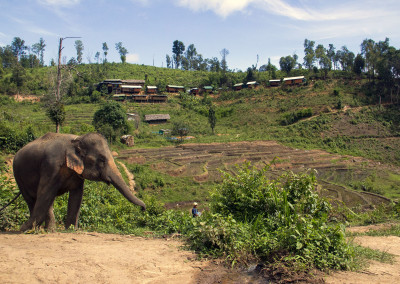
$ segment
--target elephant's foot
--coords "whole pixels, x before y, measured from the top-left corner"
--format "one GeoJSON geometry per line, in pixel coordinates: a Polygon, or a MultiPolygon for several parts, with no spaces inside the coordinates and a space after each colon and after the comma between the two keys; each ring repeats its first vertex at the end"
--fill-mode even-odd
{"type": "Polygon", "coordinates": [[[36,226],[36,222],[32,222],[29,218],[29,220],[23,224],[20,228],[20,231],[24,232],[30,230],[34,229],[36,226]]]}

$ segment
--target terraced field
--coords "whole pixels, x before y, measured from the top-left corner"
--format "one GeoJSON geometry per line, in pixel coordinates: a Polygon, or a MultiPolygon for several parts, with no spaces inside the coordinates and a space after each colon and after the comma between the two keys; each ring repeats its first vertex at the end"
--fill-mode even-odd
{"type": "MultiPolygon", "coordinates": [[[[318,150],[301,150],[283,146],[273,141],[255,141],[251,142],[216,143],[206,144],[185,144],[176,146],[148,149],[130,149],[121,151],[118,159],[122,160],[129,164],[145,164],[150,165],[152,169],[175,177],[192,177],[194,181],[201,183],[210,181],[215,182],[221,181],[221,174],[219,169],[230,172],[235,172],[236,165],[249,161],[258,168],[273,161],[270,174],[277,176],[288,170],[295,172],[310,170],[315,170],[318,181],[321,186],[320,193],[331,197],[337,201],[341,201],[351,207],[359,205],[365,208],[382,203],[389,203],[390,199],[373,193],[362,191],[355,191],[344,185],[352,181],[362,181],[378,169],[380,178],[385,179],[385,175],[396,175],[400,172],[398,168],[390,167],[363,158],[337,155],[318,150]]],[[[393,181],[392,187],[398,185],[393,181]]]]}

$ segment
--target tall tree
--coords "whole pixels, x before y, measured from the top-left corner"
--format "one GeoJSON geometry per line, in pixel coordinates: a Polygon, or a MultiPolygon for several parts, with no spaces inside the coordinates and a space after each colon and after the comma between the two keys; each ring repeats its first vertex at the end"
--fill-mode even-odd
{"type": "Polygon", "coordinates": [[[82,63],[82,59],[84,47],[82,41],[80,40],[76,40],[75,42],[75,46],[77,54],[76,60],[78,64],[81,64],[82,63]]]}
{"type": "Polygon", "coordinates": [[[12,42],[11,44],[11,48],[12,52],[17,59],[19,60],[21,57],[22,56],[26,54],[27,46],[25,45],[25,41],[18,37],[15,37],[12,42]]]}
{"type": "Polygon", "coordinates": [[[226,58],[229,54],[229,50],[228,50],[225,48],[223,48],[220,52],[222,58],[221,61],[221,68],[223,72],[224,73],[228,71],[227,61],[226,58]]]}
{"type": "Polygon", "coordinates": [[[32,45],[32,50],[36,55],[39,59],[40,61],[40,65],[43,66],[44,66],[44,53],[46,45],[44,39],[42,38],[40,38],[39,42],[32,45]]]}
{"type": "Polygon", "coordinates": [[[214,130],[216,125],[216,116],[214,108],[211,106],[210,106],[208,115],[208,119],[210,126],[212,130],[213,135],[214,134],[214,130]]]}
{"type": "Polygon", "coordinates": [[[304,44],[304,54],[305,52],[304,61],[304,66],[310,70],[313,68],[313,65],[315,61],[315,53],[314,48],[315,42],[307,39],[305,39],[304,44]]]}
{"type": "Polygon", "coordinates": [[[108,50],[109,50],[108,46],[106,42],[105,41],[102,45],[103,54],[104,56],[103,63],[106,63],[107,61],[108,50]]]}
{"type": "Polygon", "coordinates": [[[326,53],[327,56],[331,62],[331,67],[333,64],[334,69],[336,69],[337,65],[336,67],[335,54],[336,54],[334,45],[333,44],[329,44],[329,48],[326,53]]]}
{"type": "Polygon", "coordinates": [[[101,52],[97,51],[94,58],[95,58],[96,63],[98,64],[100,59],[100,53],[101,52]]]}
{"type": "Polygon", "coordinates": [[[289,75],[291,71],[295,66],[296,63],[294,58],[293,57],[289,55],[290,56],[282,57],[281,57],[279,62],[281,70],[286,72],[289,75]]]}
{"type": "Polygon", "coordinates": [[[357,54],[357,56],[355,58],[354,63],[353,70],[357,75],[361,75],[363,68],[364,70],[365,65],[365,61],[361,54],[357,54]]]}
{"type": "Polygon", "coordinates": [[[118,44],[117,42],[115,46],[116,48],[116,49],[120,55],[121,61],[123,63],[127,62],[126,61],[126,54],[128,54],[128,50],[124,47],[122,46],[122,42],[118,42],[118,44]]]}
{"type": "Polygon", "coordinates": [[[167,53],[166,55],[166,64],[167,68],[171,68],[171,58],[167,53]]]}
{"type": "Polygon", "coordinates": [[[182,59],[183,52],[185,51],[185,45],[180,41],[176,40],[173,42],[172,53],[175,55],[173,56],[175,63],[175,68],[177,69],[180,67],[182,59]]]}
{"type": "Polygon", "coordinates": [[[195,44],[190,44],[187,49],[185,55],[188,62],[188,69],[191,70],[197,69],[196,68],[196,66],[198,62],[198,54],[196,49],[194,45],[195,44]]]}
{"type": "Polygon", "coordinates": [[[318,65],[319,63],[320,68],[324,73],[324,77],[327,77],[328,72],[331,68],[331,61],[327,55],[327,51],[322,44],[320,44],[316,47],[315,51],[315,55],[318,60],[318,65]]]}

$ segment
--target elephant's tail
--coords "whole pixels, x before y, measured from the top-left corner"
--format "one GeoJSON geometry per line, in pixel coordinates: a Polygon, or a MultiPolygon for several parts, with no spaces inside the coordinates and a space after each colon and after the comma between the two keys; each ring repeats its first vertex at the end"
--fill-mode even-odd
{"type": "Polygon", "coordinates": [[[16,200],[21,194],[21,192],[20,192],[12,199],[14,200],[12,200],[6,205],[0,209],[0,213],[2,211],[16,200]]]}

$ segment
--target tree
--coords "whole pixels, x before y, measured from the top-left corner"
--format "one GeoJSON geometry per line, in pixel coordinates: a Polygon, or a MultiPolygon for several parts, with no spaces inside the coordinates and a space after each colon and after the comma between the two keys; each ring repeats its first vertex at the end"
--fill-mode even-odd
{"type": "Polygon", "coordinates": [[[210,126],[212,130],[213,135],[214,134],[214,130],[216,125],[216,116],[214,108],[211,106],[210,106],[208,115],[208,119],[210,126]]]}
{"type": "Polygon", "coordinates": [[[167,53],[166,55],[166,62],[167,68],[171,68],[171,58],[167,53]]]}
{"type": "Polygon", "coordinates": [[[341,50],[338,50],[337,52],[337,56],[341,65],[342,70],[344,71],[348,71],[352,70],[355,56],[353,52],[349,51],[347,47],[346,46],[342,46],[341,50]]]}
{"type": "Polygon", "coordinates": [[[188,64],[188,70],[192,70],[196,69],[196,65],[198,65],[198,59],[197,55],[198,55],[197,51],[194,45],[195,44],[190,44],[187,49],[186,52],[186,57],[188,64]]]}
{"type": "Polygon", "coordinates": [[[256,79],[254,73],[254,69],[250,67],[248,67],[247,72],[246,79],[245,77],[246,82],[248,82],[255,81],[256,79]]]}
{"type": "Polygon", "coordinates": [[[97,51],[94,58],[95,58],[96,63],[98,64],[100,59],[100,53],[101,52],[97,51]]]}
{"type": "Polygon", "coordinates": [[[304,66],[310,70],[313,68],[313,65],[315,61],[315,55],[314,48],[315,42],[307,39],[305,39],[304,44],[304,51],[305,55],[304,58],[304,66]]]}
{"type": "Polygon", "coordinates": [[[18,63],[17,59],[14,55],[12,48],[10,45],[8,45],[4,47],[0,47],[0,56],[2,60],[2,66],[5,68],[10,68],[14,66],[18,63]]]}
{"type": "Polygon", "coordinates": [[[224,74],[225,73],[226,73],[228,69],[226,58],[228,54],[229,56],[229,50],[228,50],[225,48],[223,48],[220,52],[220,53],[222,57],[221,64],[221,68],[224,74]]]}
{"type": "Polygon", "coordinates": [[[331,61],[327,55],[327,51],[322,44],[320,44],[316,47],[315,52],[315,56],[318,60],[318,63],[320,67],[320,69],[324,71],[324,77],[327,77],[328,72],[331,68],[331,61]]]}
{"type": "Polygon", "coordinates": [[[335,52],[335,48],[333,44],[329,44],[329,48],[326,53],[327,56],[331,62],[331,67],[333,64],[334,68],[335,70],[337,66],[336,67],[335,54],[336,54],[335,52]]]}
{"type": "Polygon", "coordinates": [[[361,54],[357,54],[357,56],[355,58],[354,63],[353,70],[357,75],[361,75],[363,68],[364,70],[365,65],[365,61],[361,54]]]}
{"type": "Polygon", "coordinates": [[[217,57],[214,57],[208,60],[209,62],[209,71],[216,72],[220,72],[221,70],[221,66],[219,61],[217,57]]]}
{"type": "Polygon", "coordinates": [[[128,52],[128,50],[124,47],[122,46],[122,42],[118,42],[118,44],[117,42],[115,46],[116,48],[116,49],[120,55],[121,61],[123,63],[127,62],[126,61],[126,55],[128,52]]]}
{"type": "Polygon", "coordinates": [[[60,126],[62,126],[64,122],[66,117],[66,112],[63,103],[59,101],[55,101],[57,102],[52,103],[47,106],[46,113],[49,118],[55,123],[56,127],[56,133],[59,133],[60,131],[60,126]]]}
{"type": "Polygon", "coordinates": [[[294,58],[293,57],[289,55],[290,56],[282,57],[281,57],[279,62],[281,70],[286,72],[288,75],[295,66],[296,62],[294,58]]]}
{"type": "Polygon", "coordinates": [[[43,38],[40,38],[39,42],[32,45],[32,50],[36,55],[39,58],[40,62],[40,66],[44,66],[44,51],[46,46],[45,42],[43,38]]]}
{"type": "Polygon", "coordinates": [[[84,47],[82,41],[80,40],[76,40],[75,42],[75,46],[77,54],[76,60],[78,64],[81,64],[82,63],[82,59],[84,47]]]}
{"type": "Polygon", "coordinates": [[[181,57],[183,53],[185,50],[185,45],[180,41],[176,40],[173,42],[172,53],[175,55],[173,56],[175,63],[175,68],[178,69],[181,64],[181,57]]]}
{"type": "Polygon", "coordinates": [[[25,41],[18,37],[15,37],[12,42],[11,44],[11,48],[12,52],[17,59],[20,59],[20,57],[26,54],[27,46],[25,45],[25,41]]]}
{"type": "Polygon", "coordinates": [[[102,46],[104,57],[103,63],[106,63],[107,61],[107,57],[109,48],[108,47],[106,42],[105,41],[102,45],[102,46]]]}
{"type": "Polygon", "coordinates": [[[117,136],[128,133],[130,129],[127,119],[126,111],[125,111],[120,103],[112,101],[109,101],[101,106],[101,108],[95,112],[92,123],[96,130],[103,134],[107,139],[111,142],[115,141],[117,136]]]}

